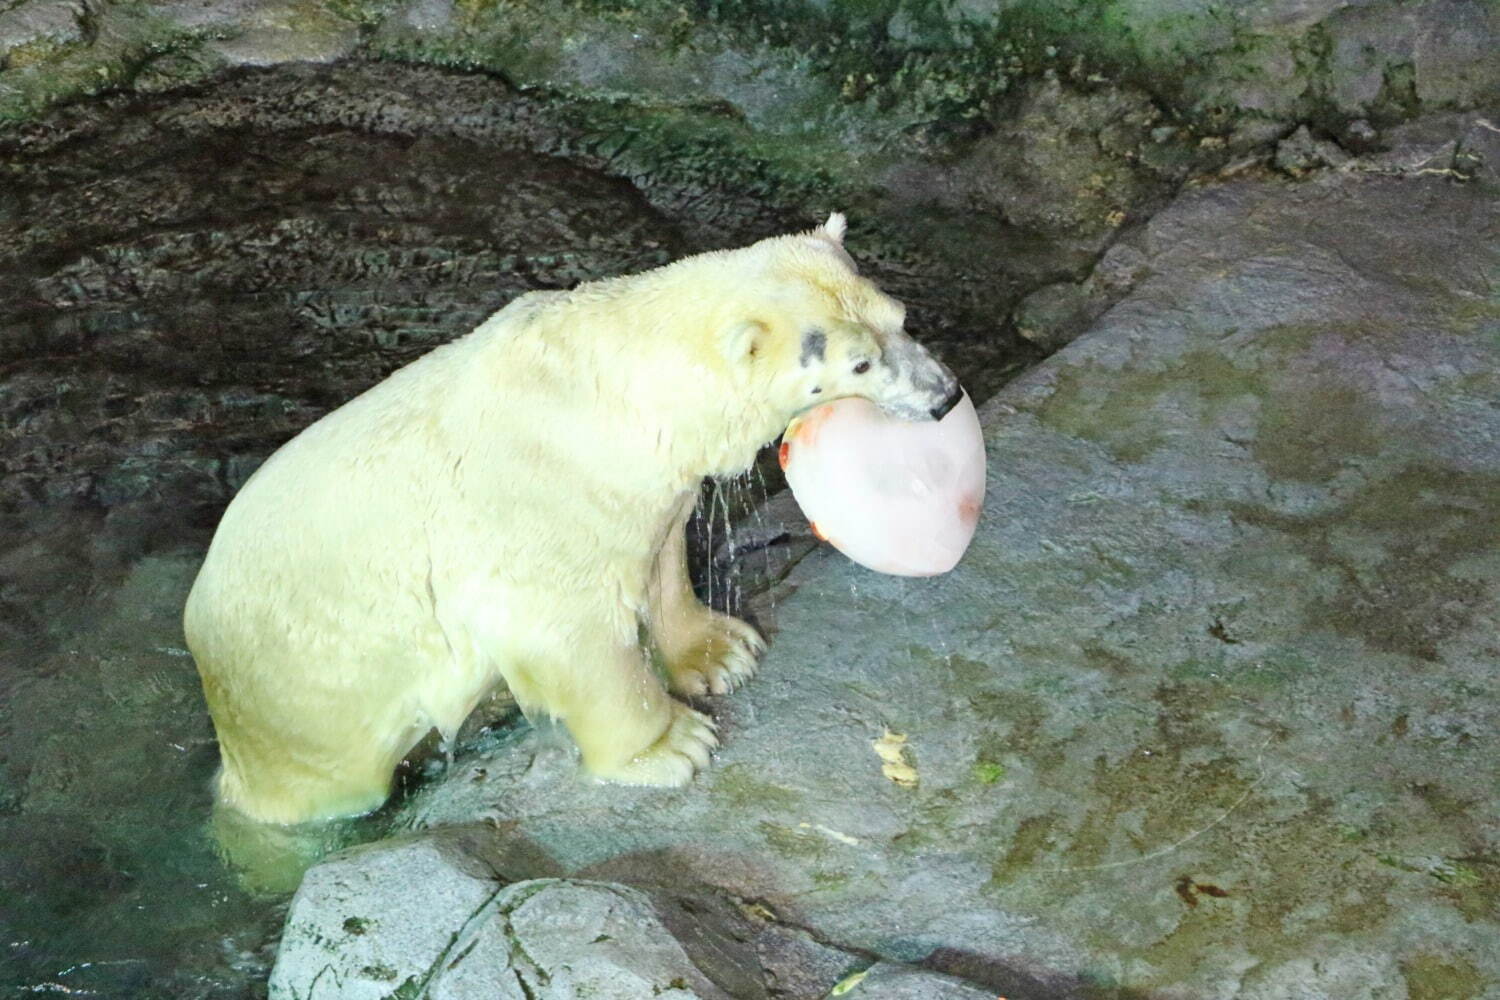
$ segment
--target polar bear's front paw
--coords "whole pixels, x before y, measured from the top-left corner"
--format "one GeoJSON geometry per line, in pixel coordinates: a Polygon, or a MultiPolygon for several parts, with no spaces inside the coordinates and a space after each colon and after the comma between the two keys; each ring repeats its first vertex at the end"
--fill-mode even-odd
{"type": "Polygon", "coordinates": [[[667,786],[680,786],[688,784],[696,771],[708,765],[711,751],[718,743],[713,720],[679,702],[672,701],[673,718],[666,731],[655,743],[620,766],[595,772],[601,779],[624,784],[667,786]]]}
{"type": "Polygon", "coordinates": [[[757,630],[739,619],[716,612],[707,612],[690,632],[691,638],[673,655],[664,655],[670,690],[688,697],[711,693],[717,695],[728,693],[752,676],[767,645],[757,630]]]}

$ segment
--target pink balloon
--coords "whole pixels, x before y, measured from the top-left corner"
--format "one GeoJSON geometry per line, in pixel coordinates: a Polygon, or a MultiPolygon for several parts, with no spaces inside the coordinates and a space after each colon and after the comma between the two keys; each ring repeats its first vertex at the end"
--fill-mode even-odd
{"type": "Polygon", "coordinates": [[[986,462],[982,433],[974,406],[966,395],[941,421],[908,421],[890,417],[865,398],[845,397],[809,410],[792,421],[783,436],[779,459],[791,489],[814,533],[858,563],[884,574],[927,577],[949,571],[958,563],[973,537],[984,498],[986,462]]]}

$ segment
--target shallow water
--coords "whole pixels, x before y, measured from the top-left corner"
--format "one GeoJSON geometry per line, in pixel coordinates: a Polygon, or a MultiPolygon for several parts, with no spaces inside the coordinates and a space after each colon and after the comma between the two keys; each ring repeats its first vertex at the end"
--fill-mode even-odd
{"type": "MultiPolygon", "coordinates": [[[[191,549],[146,555],[129,566],[117,587],[104,589],[53,619],[28,669],[4,671],[0,692],[6,804],[0,830],[6,848],[0,874],[5,950],[0,985],[35,993],[105,997],[248,997],[262,995],[288,898],[300,869],[284,838],[272,872],[254,865],[263,858],[224,855],[242,825],[213,814],[209,787],[218,757],[191,658],[182,644],[179,615],[202,553],[191,549]]],[[[296,831],[290,839],[302,863],[330,850],[383,836],[387,828],[385,811],[371,817],[296,831]]]]}
{"type": "Polygon", "coordinates": [[[0,820],[3,855],[4,984],[45,995],[229,997],[254,996],[268,968],[283,903],[245,893],[217,854],[209,830],[208,781],[218,761],[191,660],[180,644],[180,606],[199,558],[192,552],[149,556],[130,568],[117,591],[97,594],[54,619],[28,670],[1,675],[6,809],[0,820]]]}

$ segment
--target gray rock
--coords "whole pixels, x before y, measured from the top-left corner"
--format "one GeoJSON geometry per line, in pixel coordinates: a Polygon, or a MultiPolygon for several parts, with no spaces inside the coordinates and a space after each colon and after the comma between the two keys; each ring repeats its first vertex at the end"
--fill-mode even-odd
{"type": "Polygon", "coordinates": [[[1425,104],[1434,107],[1468,107],[1500,100],[1500,57],[1496,56],[1496,41],[1500,36],[1500,7],[1482,0],[1442,0],[1423,9],[1413,53],[1416,97],[1425,104]]]}
{"type": "Polygon", "coordinates": [[[509,968],[509,944],[477,935],[504,886],[496,873],[459,842],[459,834],[452,830],[441,837],[419,837],[358,847],[321,863],[307,873],[293,900],[269,987],[271,997],[304,1000],[332,996],[380,1000],[398,989],[429,986],[461,952],[484,944],[473,957],[476,965],[495,963],[498,949],[501,972],[509,968]]]}
{"type": "Polygon", "coordinates": [[[233,66],[270,66],[291,62],[330,63],[349,55],[359,40],[358,29],[352,25],[330,23],[316,28],[304,27],[294,28],[277,26],[251,29],[237,34],[232,38],[210,42],[209,49],[233,66]]]}
{"type": "MultiPolygon", "coordinates": [[[[1407,76],[1413,56],[1413,41],[1417,30],[1413,10],[1397,5],[1348,5],[1331,15],[1325,23],[1328,40],[1329,95],[1336,107],[1347,113],[1362,114],[1378,104],[1387,88],[1387,74],[1392,66],[1405,67],[1407,76]]],[[[1402,73],[1391,73],[1391,84],[1399,84],[1402,73]]],[[[1391,94],[1391,98],[1398,99],[1405,95],[1391,94]]]]}
{"type": "Polygon", "coordinates": [[[1363,119],[1356,119],[1346,126],[1343,136],[1343,144],[1357,152],[1366,152],[1374,148],[1379,138],[1378,132],[1369,122],[1363,119]]]}
{"type": "Polygon", "coordinates": [[[775,638],[758,677],[730,698],[708,700],[725,743],[713,766],[684,790],[624,789],[532,768],[545,744],[525,728],[498,736],[405,806],[406,823],[419,827],[482,819],[496,823],[498,842],[540,849],[569,876],[688,887],[715,886],[832,945],[953,974],[1007,996],[1091,997],[1110,990],[1212,999],[1277,996],[1305,981],[1311,996],[1494,995],[1499,986],[1495,819],[1500,770],[1500,684],[1493,671],[1494,622],[1500,615],[1500,423],[1499,200],[1490,180],[1365,172],[1353,164],[1296,185],[1270,177],[1191,188],[1144,228],[1129,290],[1083,337],[1006,389],[983,410],[992,474],[980,533],[960,567],[934,581],[879,577],[822,548],[795,563],[761,620],[775,638]],[[904,735],[916,787],[886,781],[871,744],[887,730],[904,735]]]}
{"type": "Polygon", "coordinates": [[[630,1000],[655,995],[672,1000],[727,1000],[727,995],[704,976],[661,922],[648,896],[625,886],[560,881],[516,883],[497,900],[497,909],[508,917],[513,959],[533,966],[517,970],[536,998],[598,997],[602,1000],[630,1000]]]}
{"type": "Polygon", "coordinates": [[[12,6],[0,13],[0,58],[19,46],[40,41],[62,44],[82,42],[84,38],[83,23],[87,13],[83,3],[72,0],[34,0],[30,2],[12,6]]]}
{"type": "Polygon", "coordinates": [[[1138,231],[1114,242],[1102,256],[1087,278],[1081,282],[1061,282],[1041,287],[1022,300],[1013,315],[1019,335],[1051,354],[1078,337],[1104,312],[1127,293],[1146,270],[1146,258],[1137,245],[1138,231]]]}
{"type": "Polygon", "coordinates": [[[1495,124],[1494,117],[1470,112],[1431,116],[1387,128],[1382,138],[1386,148],[1362,157],[1354,164],[1354,168],[1398,176],[1415,177],[1430,176],[1462,181],[1478,179],[1493,184],[1500,178],[1500,127],[1495,124]]]}
{"type": "Polygon", "coordinates": [[[265,0],[158,0],[152,6],[152,11],[165,20],[183,29],[207,31],[217,35],[230,35],[258,25],[264,26],[272,23],[275,12],[288,13],[286,4],[265,0]]]}
{"type": "Polygon", "coordinates": [[[1064,346],[1084,331],[1103,309],[1102,305],[1096,308],[1083,285],[1065,282],[1043,287],[1025,298],[1016,309],[1015,321],[1020,335],[1050,353],[1064,346]]]}
{"type": "Polygon", "coordinates": [[[805,998],[821,1000],[869,961],[821,943],[806,931],[772,923],[764,925],[756,937],[756,958],[771,996],[778,998],[805,998]]]}
{"type": "Polygon", "coordinates": [[[1500,123],[1492,119],[1475,116],[1470,123],[1460,143],[1456,159],[1458,168],[1485,179],[1489,184],[1500,184],[1500,123]]]}
{"type": "Polygon", "coordinates": [[[457,830],[434,836],[375,843],[334,856],[311,869],[294,897],[269,987],[271,1000],[377,1000],[394,995],[428,996],[436,1000],[540,1000],[589,996],[617,1000],[656,996],[677,1000],[726,1000],[727,995],[705,977],[662,923],[649,896],[623,886],[544,879],[503,885],[473,831],[457,830]]]}
{"type": "Polygon", "coordinates": [[[1275,166],[1281,170],[1294,175],[1322,167],[1337,167],[1345,164],[1352,158],[1331,141],[1314,139],[1306,125],[1299,127],[1292,135],[1278,144],[1274,159],[1275,166]]]}
{"type": "Polygon", "coordinates": [[[453,0],[412,0],[402,12],[401,19],[404,27],[420,31],[439,32],[447,30],[452,23],[454,4],[453,0]]]}
{"type": "Polygon", "coordinates": [[[1175,133],[1159,134],[1161,115],[1145,93],[1122,87],[1088,93],[1078,92],[1054,76],[1018,87],[991,134],[979,140],[966,155],[948,164],[902,164],[886,180],[893,188],[922,187],[930,201],[950,212],[985,207],[1024,233],[1047,234],[1043,241],[1028,241],[1033,260],[1018,265],[1039,273],[1080,270],[1095,259],[1130,215],[1143,212],[1174,188],[1188,167],[1175,133]]]}

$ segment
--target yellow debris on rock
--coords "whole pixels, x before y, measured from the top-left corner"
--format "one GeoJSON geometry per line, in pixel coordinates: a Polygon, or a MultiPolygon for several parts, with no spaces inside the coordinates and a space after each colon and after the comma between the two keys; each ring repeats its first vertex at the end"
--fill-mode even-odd
{"type": "Polygon", "coordinates": [[[897,733],[887,728],[879,739],[872,741],[873,748],[882,761],[882,772],[885,777],[902,787],[916,787],[919,775],[906,756],[907,735],[901,733],[897,733]]]}

